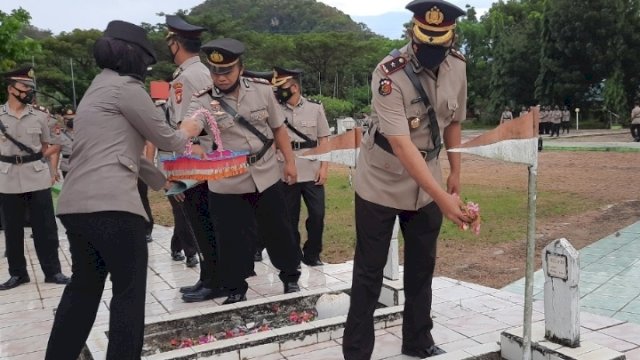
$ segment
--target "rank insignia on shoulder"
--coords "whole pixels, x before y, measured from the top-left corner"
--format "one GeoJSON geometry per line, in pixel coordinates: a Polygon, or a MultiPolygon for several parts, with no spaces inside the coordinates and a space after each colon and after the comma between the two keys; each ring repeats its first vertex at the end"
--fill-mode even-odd
{"type": "Polygon", "coordinates": [[[459,50],[455,49],[451,49],[450,54],[455,57],[465,62],[466,62],[466,58],[465,57],[459,50]]]}
{"type": "Polygon", "coordinates": [[[270,86],[272,85],[270,81],[265,79],[260,78],[248,77],[247,76],[246,80],[256,83],[265,84],[270,86]]]}
{"type": "Polygon", "coordinates": [[[196,97],[200,97],[208,93],[210,93],[213,87],[214,86],[209,86],[199,91],[195,92],[193,96],[196,97]]]}
{"type": "Polygon", "coordinates": [[[391,74],[403,68],[407,65],[408,61],[402,56],[398,56],[380,65],[381,70],[387,75],[391,74]]]}
{"type": "Polygon", "coordinates": [[[308,98],[307,100],[312,103],[313,103],[317,104],[322,105],[322,102],[321,101],[316,99],[308,98]]]}
{"type": "Polygon", "coordinates": [[[389,78],[385,78],[380,80],[380,85],[378,91],[380,95],[385,96],[391,94],[392,90],[392,82],[389,78]]]}

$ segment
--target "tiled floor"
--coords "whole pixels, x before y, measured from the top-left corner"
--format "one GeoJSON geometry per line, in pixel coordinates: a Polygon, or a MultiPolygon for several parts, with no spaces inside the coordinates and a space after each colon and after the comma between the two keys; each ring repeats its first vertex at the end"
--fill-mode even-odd
{"type": "MultiPolygon", "coordinates": [[[[598,241],[580,250],[579,260],[581,269],[579,289],[581,294],[581,310],[588,312],[640,324],[640,260],[640,221],[598,241]]],[[[535,298],[539,299],[543,298],[544,276],[542,270],[535,272],[534,279],[535,298]]],[[[520,294],[524,294],[524,279],[521,279],[502,289],[520,294]]]]}
{"type": "MultiPolygon", "coordinates": [[[[522,325],[523,297],[510,291],[492,289],[447,278],[435,278],[433,285],[433,316],[435,324],[433,335],[437,343],[450,353],[448,359],[461,358],[482,348],[483,344],[496,344],[502,330],[522,325]]],[[[58,303],[63,286],[44,284],[32,244],[27,235],[27,245],[31,283],[0,293],[0,360],[42,359],[52,322],[54,309],[58,303]]],[[[640,251],[640,242],[633,242],[640,237],[640,224],[621,230],[619,236],[611,236],[585,249],[582,266],[594,275],[582,277],[594,283],[587,294],[594,294],[594,299],[607,296],[613,299],[627,299],[613,315],[636,314],[639,299],[630,288],[640,286],[637,281],[625,284],[623,293],[618,287],[626,280],[638,275],[637,261],[631,259],[640,251]],[[626,259],[618,262],[613,258],[626,259]]],[[[210,302],[187,304],[181,302],[177,287],[194,283],[198,277],[197,269],[187,269],[183,262],[178,263],[171,260],[168,249],[171,229],[156,226],[154,233],[155,241],[149,244],[150,251],[146,313],[148,321],[166,314],[186,314],[192,310],[218,303],[221,299],[210,302]]],[[[581,317],[582,339],[626,353],[628,359],[640,359],[640,326],[620,316],[609,317],[582,312],[581,317]]],[[[326,265],[319,268],[303,267],[300,285],[306,289],[329,288],[350,283],[352,263],[326,265]]],[[[341,339],[330,341],[254,358],[262,360],[294,359],[298,360],[341,359],[341,339]]],[[[249,298],[257,298],[282,293],[282,287],[273,267],[266,261],[255,265],[258,276],[249,279],[250,287],[249,298]]],[[[373,359],[412,359],[400,355],[401,326],[377,331],[373,359]]],[[[95,326],[108,324],[110,291],[105,290],[95,326]]],[[[61,257],[65,273],[69,273],[68,243],[61,233],[61,257]]],[[[542,321],[544,317],[541,300],[534,304],[533,321],[542,321]]],[[[7,276],[7,259],[0,259],[0,276],[7,276]]],[[[588,308],[598,310],[605,310],[604,306],[588,308]]],[[[4,251],[3,240],[0,244],[0,252],[4,251]]]]}

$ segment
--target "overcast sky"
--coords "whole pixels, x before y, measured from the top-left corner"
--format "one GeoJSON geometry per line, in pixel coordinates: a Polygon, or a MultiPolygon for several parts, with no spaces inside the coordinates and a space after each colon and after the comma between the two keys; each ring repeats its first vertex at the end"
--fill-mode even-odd
{"type": "MultiPolygon", "coordinates": [[[[153,24],[165,22],[163,18],[155,15],[160,12],[173,13],[180,9],[189,9],[204,2],[204,0],[52,0],[24,0],[18,1],[0,0],[0,11],[9,12],[18,7],[26,9],[32,16],[31,24],[42,29],[49,29],[56,34],[62,31],[70,31],[76,28],[85,29],[95,28],[103,30],[109,21],[116,19],[123,20],[138,24],[144,22],[153,24]]],[[[389,0],[320,0],[323,2],[353,16],[377,15],[391,11],[399,11],[403,10],[408,1],[389,0]]],[[[452,2],[463,8],[467,4],[475,6],[482,14],[495,0],[452,0],[452,2]]]]}

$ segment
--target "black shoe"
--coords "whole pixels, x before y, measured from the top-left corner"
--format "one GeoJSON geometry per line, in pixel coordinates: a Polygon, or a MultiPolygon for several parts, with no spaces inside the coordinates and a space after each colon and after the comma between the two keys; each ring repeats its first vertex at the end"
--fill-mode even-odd
{"type": "Polygon", "coordinates": [[[182,293],[189,293],[196,292],[203,288],[203,284],[202,281],[199,280],[194,284],[195,285],[182,287],[178,290],[182,293]]]}
{"type": "Polygon", "coordinates": [[[203,287],[199,290],[194,292],[185,293],[182,297],[183,301],[188,303],[195,302],[200,302],[210,300],[216,298],[225,296],[229,293],[222,288],[218,288],[212,289],[203,287]]]}
{"type": "Polygon", "coordinates": [[[432,345],[424,349],[414,349],[402,347],[402,354],[409,356],[417,357],[422,359],[438,355],[445,354],[446,352],[440,348],[434,345],[432,345]]]}
{"type": "Polygon", "coordinates": [[[11,276],[9,280],[2,284],[0,284],[0,290],[6,290],[14,288],[22,284],[24,284],[30,282],[30,279],[28,275],[24,275],[26,276],[11,276]]]}
{"type": "Polygon", "coordinates": [[[263,251],[259,250],[254,253],[254,262],[259,262],[263,260],[262,253],[262,252],[263,251]]]}
{"type": "Polygon", "coordinates": [[[312,267],[325,265],[324,264],[319,258],[320,257],[310,258],[304,258],[303,256],[302,262],[306,265],[312,267]]]}
{"type": "Polygon", "coordinates": [[[286,282],[288,283],[284,283],[284,292],[285,294],[290,293],[299,292],[300,290],[300,288],[297,282],[286,282]]]}
{"type": "Polygon", "coordinates": [[[152,234],[148,234],[144,237],[146,238],[146,242],[149,243],[153,241],[153,239],[151,235],[152,234]]]}
{"type": "Polygon", "coordinates": [[[184,254],[183,256],[182,253],[178,251],[174,251],[176,252],[172,252],[171,256],[173,261],[181,261],[185,260],[184,254]]]}
{"type": "Polygon", "coordinates": [[[58,273],[51,276],[45,277],[45,283],[66,284],[68,284],[71,280],[70,278],[61,273],[58,273]]]}
{"type": "Polygon", "coordinates": [[[186,262],[186,266],[190,268],[197,266],[198,262],[199,263],[197,255],[191,255],[193,256],[188,256],[186,262]]]}
{"type": "Polygon", "coordinates": [[[222,304],[231,304],[239,302],[246,301],[247,300],[246,295],[247,294],[230,294],[227,298],[222,304]]]}

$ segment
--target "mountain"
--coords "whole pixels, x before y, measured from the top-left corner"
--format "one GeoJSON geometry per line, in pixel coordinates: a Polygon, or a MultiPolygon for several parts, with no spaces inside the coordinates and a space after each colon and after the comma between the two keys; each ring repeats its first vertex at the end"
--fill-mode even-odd
{"type": "Polygon", "coordinates": [[[354,21],[347,15],[337,9],[315,0],[206,0],[205,2],[193,8],[189,14],[189,18],[198,19],[199,23],[209,25],[213,33],[224,33],[229,29],[244,29],[264,33],[292,34],[322,32],[354,32],[369,35],[375,35],[354,21]]]}
{"type": "Polygon", "coordinates": [[[377,34],[384,36],[390,39],[402,39],[404,30],[403,25],[411,20],[412,13],[407,10],[404,11],[390,12],[374,16],[353,16],[353,20],[357,22],[366,24],[370,30],[377,34]]]}

